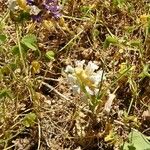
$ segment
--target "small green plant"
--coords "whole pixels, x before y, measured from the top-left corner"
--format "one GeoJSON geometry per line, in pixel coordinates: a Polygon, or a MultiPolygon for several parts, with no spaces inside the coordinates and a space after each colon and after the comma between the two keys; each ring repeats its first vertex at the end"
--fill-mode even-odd
{"type": "Polygon", "coordinates": [[[86,66],[85,60],[81,60],[83,61],[76,61],[75,63],[75,67],[73,67],[69,65],[67,66],[65,71],[67,74],[67,78],[72,90],[74,95],[79,95],[81,101],[84,103],[87,110],[86,112],[82,112],[84,108],[77,108],[77,109],[73,117],[76,121],[75,126],[75,136],[78,136],[79,140],[81,145],[86,145],[87,140],[86,138],[90,136],[91,138],[89,142],[89,143],[93,141],[95,137],[100,137],[104,135],[102,133],[102,135],[97,131],[91,128],[94,128],[94,125],[99,123],[98,118],[97,110],[99,106],[101,103],[101,99],[99,98],[101,94],[101,90],[102,86],[106,79],[106,74],[105,76],[104,70],[100,69],[98,65],[91,61],[90,60],[86,66]],[[90,121],[86,122],[86,118],[89,118],[90,121]]]}
{"type": "Polygon", "coordinates": [[[103,45],[104,49],[108,48],[110,45],[111,44],[115,45],[120,43],[119,42],[119,41],[117,37],[113,36],[107,36],[105,40],[103,45]]]}
{"type": "Polygon", "coordinates": [[[55,53],[52,51],[48,51],[47,53],[46,51],[45,57],[49,60],[54,60],[55,53]]]}
{"type": "Polygon", "coordinates": [[[35,123],[36,118],[36,114],[34,113],[29,113],[24,116],[26,117],[24,117],[22,122],[25,127],[30,127],[34,125],[35,123]]]}

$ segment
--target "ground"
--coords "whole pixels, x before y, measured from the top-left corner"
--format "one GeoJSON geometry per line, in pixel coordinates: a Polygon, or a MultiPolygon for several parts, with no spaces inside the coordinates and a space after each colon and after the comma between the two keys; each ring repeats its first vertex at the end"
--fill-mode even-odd
{"type": "MultiPolygon", "coordinates": [[[[26,8],[21,5],[17,0],[19,8],[15,11],[11,11],[7,2],[0,2],[0,103],[0,149],[9,150],[93,150],[121,150],[128,150],[132,149],[139,150],[150,149],[150,111],[150,47],[149,43],[150,39],[150,17],[149,13],[150,7],[150,2],[145,0],[102,0],[60,0],[58,2],[61,7],[59,19],[44,14],[41,21],[33,21],[26,12],[26,8]],[[73,93],[72,86],[68,80],[68,74],[65,70],[68,65],[76,68],[76,62],[85,60],[84,68],[90,61],[99,66],[98,70],[102,70],[105,77],[100,83],[98,88],[100,92],[98,96],[90,98],[84,90],[80,93],[73,93]],[[95,104],[89,100],[96,100],[95,104]],[[133,139],[129,136],[133,133],[133,139]],[[145,144],[142,140],[146,141],[145,144]],[[138,145],[140,143],[144,144],[138,145]]],[[[85,84],[90,83],[87,79],[85,84]]],[[[43,2],[38,2],[38,5],[43,2]]]]}

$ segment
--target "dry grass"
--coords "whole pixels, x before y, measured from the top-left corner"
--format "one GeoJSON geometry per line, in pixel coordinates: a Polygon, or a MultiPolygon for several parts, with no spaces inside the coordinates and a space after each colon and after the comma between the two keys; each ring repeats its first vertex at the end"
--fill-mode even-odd
{"type": "Polygon", "coordinates": [[[149,38],[150,20],[146,15],[149,15],[150,4],[148,1],[128,0],[120,5],[108,0],[100,1],[102,0],[67,0],[69,1],[61,0],[63,6],[61,19],[47,24],[38,23],[33,25],[32,21],[27,21],[17,29],[14,23],[7,12],[7,6],[0,5],[1,19],[0,34],[7,35],[7,40],[0,45],[0,149],[9,150],[36,150],[85,150],[120,149],[120,145],[124,142],[133,127],[148,136],[150,136],[150,114],[149,110],[150,98],[150,72],[149,63],[150,57],[149,38]],[[76,60],[96,61],[99,66],[105,70],[107,80],[103,83],[101,90],[101,101],[97,107],[96,115],[91,113],[88,106],[83,99],[81,95],[74,95],[71,91],[64,72],[65,67],[69,64],[74,65],[76,60]],[[40,53],[28,49],[27,55],[17,55],[12,52],[12,47],[20,42],[23,36],[31,33],[36,35],[40,53]],[[108,91],[115,94],[110,112],[106,113],[104,110],[105,105],[109,98],[108,91]],[[50,50],[55,53],[55,60],[45,60],[45,53],[50,50]],[[108,36],[117,39],[117,42],[107,41],[108,36]],[[33,65],[34,60],[38,66],[33,65]],[[108,135],[112,136],[107,141],[108,135]],[[111,131],[114,135],[110,135],[111,131]]]}

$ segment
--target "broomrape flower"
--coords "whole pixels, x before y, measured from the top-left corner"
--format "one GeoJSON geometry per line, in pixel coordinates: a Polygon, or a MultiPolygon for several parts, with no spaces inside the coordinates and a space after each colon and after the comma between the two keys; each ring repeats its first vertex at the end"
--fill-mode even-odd
{"type": "Polygon", "coordinates": [[[65,72],[67,73],[67,77],[72,89],[74,93],[78,93],[79,94],[86,91],[87,92],[91,95],[97,95],[99,91],[99,86],[101,82],[101,81],[106,79],[105,75],[103,74],[103,70],[99,69],[99,66],[98,66],[94,63],[91,61],[90,60],[86,66],[85,61],[86,60],[81,60],[83,61],[76,61],[75,63],[75,67],[73,68],[72,66],[68,65],[66,68],[65,72]]]}
{"type": "Polygon", "coordinates": [[[59,5],[58,4],[58,0],[46,0],[41,3],[40,1],[39,3],[33,0],[26,0],[27,4],[29,5],[31,10],[30,12],[32,17],[34,21],[38,21],[43,19],[41,18],[48,14],[49,15],[56,19],[60,18],[61,14],[60,13],[60,9],[61,9],[59,5]]]}
{"type": "Polygon", "coordinates": [[[27,0],[27,4],[30,5],[34,5],[34,3],[35,5],[34,0],[27,0]]]}

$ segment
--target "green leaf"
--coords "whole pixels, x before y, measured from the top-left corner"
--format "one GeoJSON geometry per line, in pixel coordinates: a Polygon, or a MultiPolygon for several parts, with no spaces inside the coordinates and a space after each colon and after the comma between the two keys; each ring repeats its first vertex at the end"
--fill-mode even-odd
{"type": "Polygon", "coordinates": [[[16,45],[12,47],[12,54],[16,55],[19,54],[20,54],[18,45],[16,45]]]}
{"type": "MultiPolygon", "coordinates": [[[[20,53],[18,45],[16,45],[12,47],[11,51],[13,55],[20,55],[20,53]]],[[[29,48],[25,45],[21,43],[21,50],[24,55],[26,54],[29,48]]]]}
{"type": "Polygon", "coordinates": [[[21,43],[28,47],[29,49],[36,50],[38,49],[37,44],[37,40],[35,35],[31,34],[24,36],[21,41],[21,43]]]}
{"type": "Polygon", "coordinates": [[[130,142],[125,142],[122,148],[124,150],[150,150],[150,143],[147,139],[145,135],[144,135],[140,132],[134,129],[133,129],[129,135],[128,139],[129,141],[130,142]]]}
{"type": "Polygon", "coordinates": [[[124,28],[127,33],[131,33],[135,30],[136,26],[125,26],[124,28]]]}
{"type": "Polygon", "coordinates": [[[143,70],[139,75],[139,77],[143,78],[148,77],[150,77],[150,72],[149,74],[150,69],[150,65],[149,64],[145,64],[143,68],[143,70]]]}
{"type": "Polygon", "coordinates": [[[17,64],[15,63],[10,63],[9,65],[12,71],[15,71],[17,68],[17,64]]]}
{"type": "Polygon", "coordinates": [[[6,39],[7,38],[4,34],[0,34],[0,43],[3,43],[6,39]]]}
{"type": "Polygon", "coordinates": [[[18,16],[17,21],[19,22],[28,21],[30,18],[30,14],[27,12],[21,11],[19,15],[18,16]]]}
{"type": "Polygon", "coordinates": [[[140,47],[141,43],[141,40],[131,40],[130,43],[130,45],[136,47],[140,47]]]}
{"type": "Polygon", "coordinates": [[[92,8],[89,6],[82,6],[80,9],[82,13],[86,16],[90,15],[91,13],[92,8]]]}
{"type": "Polygon", "coordinates": [[[0,99],[8,97],[11,98],[11,94],[10,90],[6,89],[2,89],[4,90],[0,90],[0,99]]]}
{"type": "Polygon", "coordinates": [[[54,60],[55,53],[52,51],[48,51],[48,53],[47,51],[45,55],[46,57],[47,58],[50,60],[54,60]]]}
{"type": "Polygon", "coordinates": [[[31,112],[27,114],[26,114],[22,122],[25,127],[30,127],[34,125],[35,123],[36,118],[36,114],[31,112]]]}
{"type": "Polygon", "coordinates": [[[104,46],[103,44],[104,49],[108,48],[110,44],[117,44],[118,42],[118,38],[117,37],[107,36],[104,42],[104,46]]]}
{"type": "Polygon", "coordinates": [[[118,8],[122,8],[125,3],[126,0],[113,0],[113,3],[114,5],[120,7],[118,8]]]}
{"type": "Polygon", "coordinates": [[[10,73],[10,69],[8,64],[4,65],[1,69],[2,74],[8,75],[10,73]]]}

